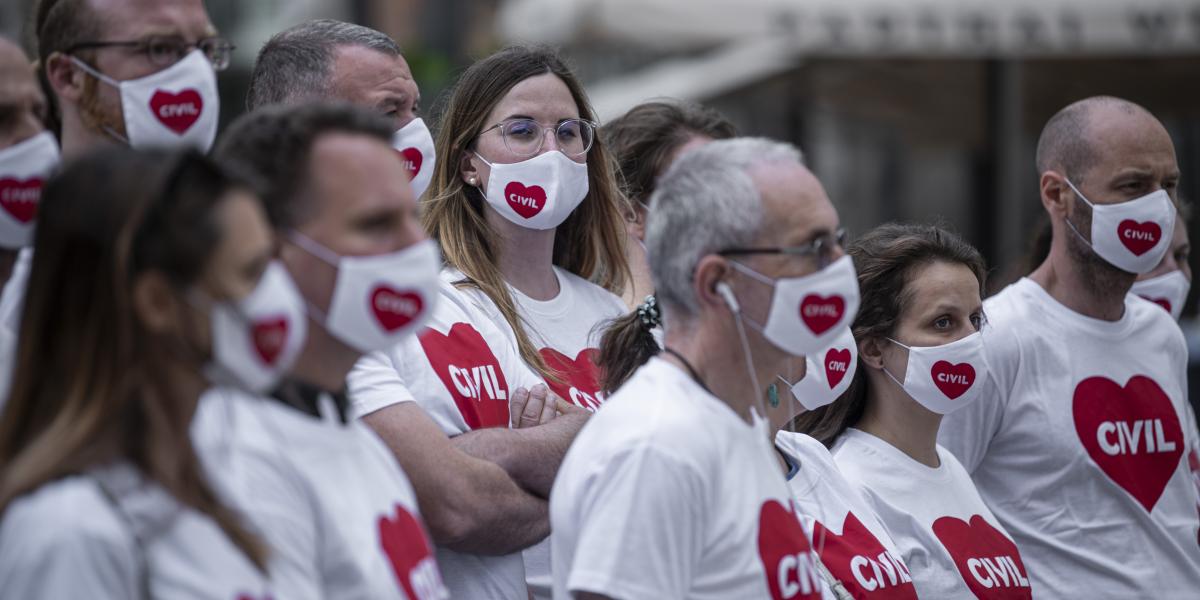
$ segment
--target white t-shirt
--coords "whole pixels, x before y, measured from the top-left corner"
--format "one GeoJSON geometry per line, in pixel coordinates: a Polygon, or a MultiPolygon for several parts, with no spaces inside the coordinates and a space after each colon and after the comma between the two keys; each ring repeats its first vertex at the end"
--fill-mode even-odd
{"type": "Polygon", "coordinates": [[[333,402],[326,394],[318,398],[319,417],[273,400],[218,387],[203,395],[192,427],[193,438],[217,488],[249,519],[271,547],[270,571],[278,599],[339,598],[426,600],[448,598],[410,483],[388,449],[366,426],[354,420],[342,425],[333,402]]]}
{"type": "Polygon", "coordinates": [[[862,493],[842,475],[829,451],[818,441],[806,435],[781,430],[775,437],[775,446],[790,458],[792,469],[787,482],[807,530],[812,534],[812,545],[832,575],[837,578],[852,596],[859,599],[917,599],[911,575],[891,537],[862,493]]]}
{"type": "MultiPolygon", "coordinates": [[[[438,304],[425,329],[416,336],[410,336],[389,351],[372,353],[360,359],[347,379],[349,395],[354,414],[360,417],[390,405],[414,401],[428,414],[447,436],[456,436],[475,429],[509,426],[509,395],[517,388],[530,388],[543,381],[527,367],[509,340],[469,299],[447,282],[442,281],[438,304]]],[[[437,555],[447,586],[455,598],[476,598],[526,600],[525,568],[520,553],[497,556],[466,554],[438,546],[437,555]]]]}
{"type": "Polygon", "coordinates": [[[881,439],[851,427],[841,435],[832,449],[832,455],[847,480],[859,487],[890,534],[908,567],[919,596],[923,598],[971,598],[990,599],[1031,598],[1031,583],[1018,548],[981,499],[968,474],[950,452],[939,446],[937,451],[941,464],[936,468],[927,467],[881,439]]]}
{"type": "Polygon", "coordinates": [[[11,503],[0,523],[0,597],[26,600],[80,598],[155,598],[233,600],[266,600],[273,597],[267,579],[210,518],[177,502],[158,485],[150,482],[124,462],[81,475],[69,476],[45,485],[11,503]]]}
{"type": "Polygon", "coordinates": [[[778,464],[764,420],[752,426],[671,363],[655,358],[640,369],[586,424],[565,457],[554,486],[550,501],[554,599],[565,600],[581,590],[600,593],[616,599],[822,598],[828,591],[818,571],[817,560],[778,464]]]}
{"type": "Polygon", "coordinates": [[[939,441],[956,454],[973,477],[981,495],[1023,551],[1035,588],[1048,597],[1124,598],[1145,597],[1194,597],[1200,587],[1197,498],[1184,454],[1195,442],[1194,428],[1181,426],[1187,401],[1185,344],[1180,329],[1165,310],[1134,295],[1126,295],[1124,316],[1114,323],[1088,318],[1061,305],[1033,280],[1021,279],[984,303],[990,326],[984,343],[991,375],[981,400],[945,418],[939,441]]]}
{"type": "MultiPolygon", "coordinates": [[[[556,266],[554,270],[561,290],[556,297],[547,301],[534,300],[512,286],[508,288],[526,327],[526,332],[548,366],[564,375],[559,381],[545,381],[551,391],[560,397],[594,412],[604,400],[600,387],[600,374],[595,362],[603,327],[608,321],[627,313],[627,307],[619,297],[580,277],[556,266]]],[[[550,538],[524,551],[526,579],[535,600],[549,600],[551,592],[550,555],[550,538]]],[[[489,297],[477,289],[465,287],[462,291],[506,338],[516,353],[517,341],[512,328],[489,297]]],[[[443,281],[451,283],[465,278],[462,273],[452,268],[443,271],[443,281]]]]}

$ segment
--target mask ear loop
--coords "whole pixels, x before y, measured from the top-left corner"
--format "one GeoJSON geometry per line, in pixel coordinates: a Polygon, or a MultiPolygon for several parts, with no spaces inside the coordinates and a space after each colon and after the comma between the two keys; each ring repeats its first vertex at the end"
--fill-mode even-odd
{"type": "MultiPolygon", "coordinates": [[[[72,63],[85,72],[100,81],[116,88],[120,90],[120,82],[113,79],[93,68],[81,60],[74,56],[69,56],[72,63]]],[[[131,145],[127,137],[120,134],[105,124],[102,129],[106,135],[128,146],[131,145]]]]}
{"type": "Polygon", "coordinates": [[[757,414],[760,418],[765,418],[766,412],[762,397],[763,391],[754,369],[752,355],[743,323],[740,308],[730,286],[724,282],[717,283],[716,291],[723,299],[733,314],[743,352],[750,383],[754,386],[755,405],[757,414]]]}
{"type": "MultiPolygon", "coordinates": [[[[340,274],[339,264],[342,257],[328,248],[295,230],[291,230],[287,237],[297,247],[338,270],[339,278],[340,274]]],[[[301,292],[307,312],[316,322],[323,324],[327,323],[328,317],[326,313],[314,305],[301,292]]]]}

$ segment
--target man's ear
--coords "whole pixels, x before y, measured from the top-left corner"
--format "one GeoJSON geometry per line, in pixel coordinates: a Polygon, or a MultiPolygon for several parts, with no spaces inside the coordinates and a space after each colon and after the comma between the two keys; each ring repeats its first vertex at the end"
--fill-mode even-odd
{"type": "Polygon", "coordinates": [[[879,338],[872,337],[866,338],[858,342],[859,355],[862,361],[869,366],[876,369],[883,369],[882,354],[882,340],[879,338]]]}
{"type": "Polygon", "coordinates": [[[68,56],[62,53],[56,52],[48,57],[44,66],[47,81],[55,94],[58,98],[77,104],[82,98],[85,80],[89,75],[75,65],[68,56]]]}
{"type": "Polygon", "coordinates": [[[1064,176],[1054,171],[1047,171],[1042,173],[1039,182],[1041,200],[1045,209],[1053,221],[1058,218],[1065,219],[1070,213],[1074,197],[1074,193],[1066,183],[1064,176]]]}
{"type": "Polygon", "coordinates": [[[701,309],[716,309],[726,311],[737,311],[736,298],[730,298],[732,291],[721,291],[722,286],[728,290],[728,280],[732,270],[726,260],[716,255],[707,255],[700,259],[696,266],[693,281],[693,292],[701,309]]]}

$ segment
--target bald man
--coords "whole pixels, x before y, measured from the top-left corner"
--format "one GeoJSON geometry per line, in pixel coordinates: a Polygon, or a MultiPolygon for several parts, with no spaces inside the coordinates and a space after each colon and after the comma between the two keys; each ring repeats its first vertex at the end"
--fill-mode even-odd
{"type": "MultiPolygon", "coordinates": [[[[1200,585],[1197,497],[1183,453],[1196,442],[1196,426],[1187,417],[1186,350],[1182,334],[1167,311],[1129,292],[1137,275],[1154,269],[1169,249],[1176,216],[1175,191],[1179,176],[1174,147],[1164,126],[1144,108],[1119,98],[1093,97],[1069,105],[1049,120],[1040,137],[1037,153],[1041,201],[1051,220],[1052,239],[1048,258],[1028,276],[984,302],[990,326],[983,331],[991,373],[984,400],[944,418],[940,442],[955,453],[971,473],[984,499],[1021,549],[1035,598],[1195,598],[1200,585]]],[[[982,589],[1001,591],[1013,579],[1002,569],[988,569],[995,534],[982,522],[972,522],[970,540],[959,540],[957,559],[982,589]]]]}

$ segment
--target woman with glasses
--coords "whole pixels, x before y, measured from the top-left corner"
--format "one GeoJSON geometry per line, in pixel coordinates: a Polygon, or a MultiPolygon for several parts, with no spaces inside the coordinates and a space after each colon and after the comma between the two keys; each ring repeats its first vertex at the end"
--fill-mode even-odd
{"type": "MultiPolygon", "coordinates": [[[[861,297],[860,310],[852,325],[858,358],[848,389],[830,405],[800,414],[794,428],[829,447],[844,476],[864,494],[899,549],[920,598],[1031,598],[1028,575],[1017,547],[981,499],[968,473],[954,456],[936,443],[942,417],[980,398],[989,371],[982,355],[984,318],[981,299],[986,270],[980,253],[958,236],[933,226],[884,224],[848,246],[857,270],[861,297]]],[[[786,448],[802,448],[801,442],[813,444],[807,436],[783,433],[777,443],[786,448]]]]}
{"type": "Polygon", "coordinates": [[[200,395],[210,385],[206,374],[244,372],[221,351],[224,342],[248,344],[253,334],[243,326],[230,326],[240,300],[252,296],[265,276],[272,251],[270,231],[257,198],[201,155],[111,149],[76,160],[46,186],[40,206],[34,258],[22,316],[12,392],[0,420],[0,598],[162,598],[263,599],[271,597],[265,568],[269,553],[235,513],[220,502],[191,443],[189,431],[200,395]]]}

